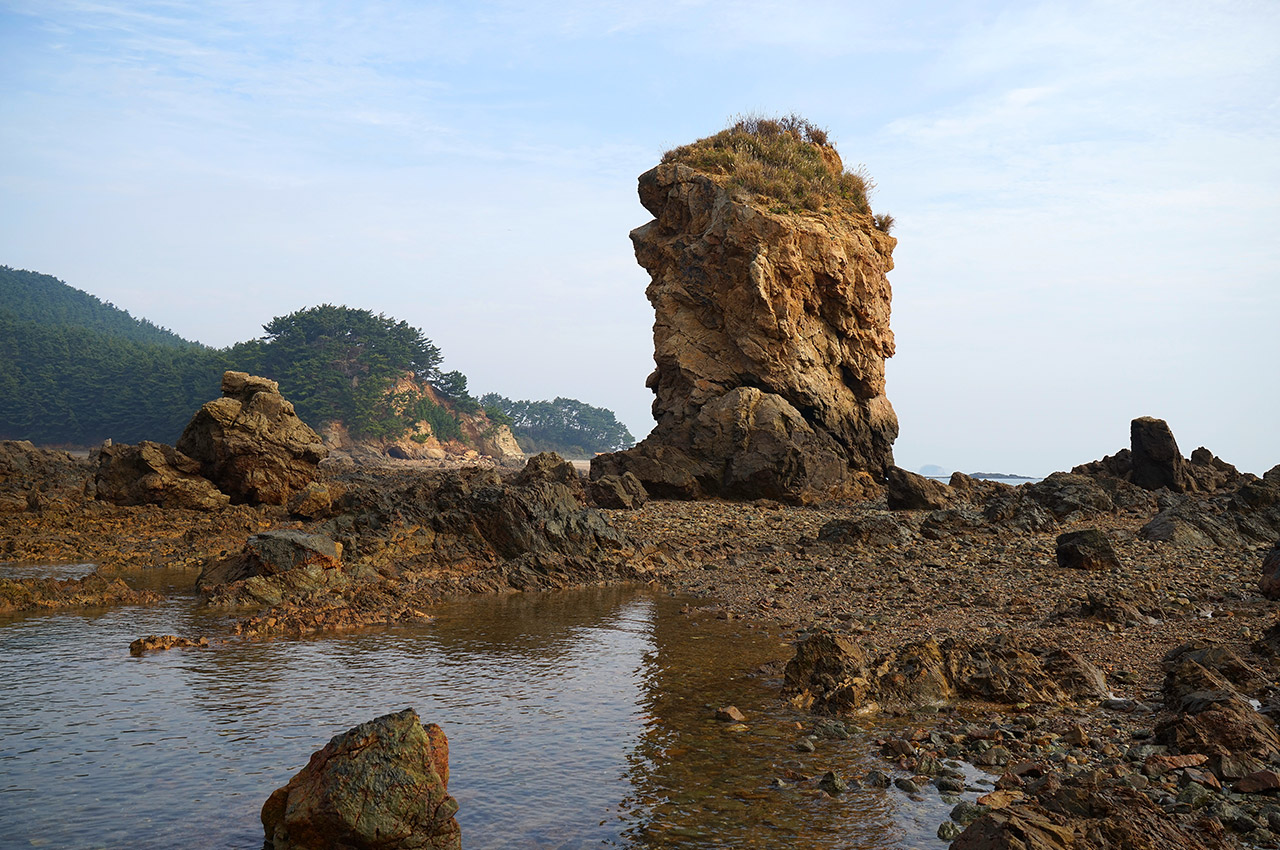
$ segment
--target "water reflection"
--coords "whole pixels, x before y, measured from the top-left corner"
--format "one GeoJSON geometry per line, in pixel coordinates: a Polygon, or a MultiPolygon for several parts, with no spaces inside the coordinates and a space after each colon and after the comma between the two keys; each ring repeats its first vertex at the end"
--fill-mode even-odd
{"type": "Polygon", "coordinates": [[[781,770],[826,770],[816,759],[839,760],[842,770],[857,774],[870,765],[864,740],[855,739],[804,757],[793,751],[796,718],[777,704],[771,685],[744,672],[787,652],[776,638],[714,621],[697,625],[679,613],[679,601],[631,588],[470,598],[441,605],[432,625],[386,628],[323,638],[258,642],[236,639],[208,650],[172,651],[131,659],[128,641],[148,633],[225,635],[225,621],[181,597],[153,607],[20,617],[0,624],[0,674],[6,682],[0,719],[0,814],[6,841],[17,846],[171,848],[259,848],[258,808],[330,737],[372,717],[409,706],[444,726],[451,742],[452,777],[466,847],[733,846],[902,847],[899,822],[885,792],[861,792],[833,800],[817,793],[768,787],[781,770]],[[711,717],[715,704],[735,703],[750,715],[749,730],[732,733],[711,717]]]}

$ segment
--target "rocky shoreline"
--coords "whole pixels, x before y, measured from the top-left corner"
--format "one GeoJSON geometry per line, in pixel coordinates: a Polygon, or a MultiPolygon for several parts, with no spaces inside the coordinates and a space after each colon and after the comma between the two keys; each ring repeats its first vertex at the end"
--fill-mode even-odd
{"type": "MultiPolygon", "coordinates": [[[[46,467],[0,519],[5,559],[99,563],[99,570],[84,579],[0,581],[0,605],[7,610],[158,602],[156,593],[129,590],[118,576],[162,564],[211,577],[205,598],[237,620],[242,634],[259,638],[430,617],[431,603],[452,594],[644,581],[708,600],[689,614],[768,621],[804,645],[837,636],[857,647],[859,676],[873,682],[902,673],[890,667],[923,646],[979,648],[1016,637],[1016,645],[1070,652],[1105,676],[1103,690],[1067,694],[1027,682],[986,694],[903,690],[900,701],[817,700],[818,710],[908,727],[883,743],[893,773],[914,787],[955,794],[959,760],[993,771],[985,810],[958,806],[957,827],[943,826],[957,847],[1014,847],[1007,835],[1039,831],[1033,847],[1280,846],[1280,747],[1270,717],[1280,704],[1276,673],[1280,642],[1273,601],[1261,594],[1259,577],[1274,544],[1241,532],[1275,523],[1280,481],[1242,476],[1229,489],[1203,493],[1150,493],[1115,479],[1063,474],[1019,488],[963,480],[936,493],[944,507],[888,509],[892,493],[874,501],[797,506],[765,501],[650,501],[633,510],[593,508],[590,490],[569,465],[544,455],[520,472],[483,469],[420,472],[343,466],[316,479],[330,497],[310,506],[234,505],[205,511],[113,505],[84,497],[88,462],[22,449],[46,467]],[[1084,528],[1101,533],[1114,558],[1091,569],[1061,565],[1058,538],[1084,528]],[[1107,819],[1174,823],[1185,844],[1088,832],[1107,819]],[[1234,540],[1167,533],[1171,515],[1188,527],[1236,528],[1234,540]],[[218,582],[214,575],[257,557],[256,576],[218,582]],[[308,538],[343,542],[323,557],[305,554],[308,538]]],[[[820,747],[825,721],[815,720],[811,742],[820,747]]],[[[824,683],[837,694],[839,675],[824,683]]]]}

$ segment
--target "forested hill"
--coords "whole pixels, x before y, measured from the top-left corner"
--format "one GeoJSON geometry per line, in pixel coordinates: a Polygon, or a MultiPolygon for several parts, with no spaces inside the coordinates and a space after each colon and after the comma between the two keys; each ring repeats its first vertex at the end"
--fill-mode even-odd
{"type": "Polygon", "coordinates": [[[622,450],[633,446],[636,440],[627,427],[618,421],[612,411],[584,403],[575,399],[558,397],[552,401],[512,400],[493,392],[480,397],[479,402],[493,420],[510,426],[525,453],[554,451],[568,458],[590,458],[596,453],[622,450]]]}
{"type": "Polygon", "coordinates": [[[0,439],[25,439],[42,445],[91,446],[109,438],[120,444],[151,440],[173,444],[200,405],[218,396],[224,370],[245,371],[277,380],[303,420],[317,428],[330,421],[341,422],[355,439],[435,438],[469,445],[477,429],[511,423],[526,452],[551,448],[586,456],[633,442],[611,412],[565,398],[549,402],[510,402],[482,411],[460,371],[441,371],[442,354],[421,331],[401,321],[365,310],[324,304],[270,320],[261,338],[218,350],[188,341],[46,275],[0,267],[0,439]]]}
{"type": "Polygon", "coordinates": [[[0,265],[0,312],[12,321],[50,326],[64,326],[81,328],[108,336],[135,342],[187,348],[198,345],[144,319],[135,318],[126,311],[48,275],[0,265]]]}

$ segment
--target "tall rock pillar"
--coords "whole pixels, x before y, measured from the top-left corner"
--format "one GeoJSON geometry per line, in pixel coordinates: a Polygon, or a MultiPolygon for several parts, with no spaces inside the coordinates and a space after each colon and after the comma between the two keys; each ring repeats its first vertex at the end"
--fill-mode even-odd
{"type": "MultiPolygon", "coordinates": [[[[870,214],[838,201],[813,212],[783,205],[737,186],[731,177],[670,160],[639,177],[639,196],[654,220],[630,233],[638,261],[652,276],[646,293],[655,310],[655,369],[646,383],[654,392],[655,430],[633,449],[595,458],[591,477],[633,471],[653,496],[672,498],[772,498],[795,502],[867,493],[893,464],[892,444],[899,431],[896,416],[884,390],[884,363],[895,351],[889,323],[891,291],[887,277],[896,240],[876,227],[870,214]]],[[[833,147],[814,145],[833,174],[845,173],[833,147]]]]}

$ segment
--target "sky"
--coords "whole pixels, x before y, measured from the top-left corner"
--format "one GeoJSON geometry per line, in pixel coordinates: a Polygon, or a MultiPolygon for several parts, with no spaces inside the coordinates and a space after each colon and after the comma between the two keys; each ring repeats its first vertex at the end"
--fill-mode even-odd
{"type": "Polygon", "coordinates": [[[478,394],[493,391],[515,398],[571,397],[613,409],[639,439],[651,429],[652,312],[627,233],[650,219],[636,197],[636,179],[672,147],[715,133],[740,114],[799,114],[828,130],[848,167],[864,166],[877,183],[871,206],[896,218],[893,320],[898,352],[888,365],[887,393],[899,416],[898,465],[1044,475],[1127,447],[1129,420],[1146,414],[1168,420],[1185,454],[1200,445],[1258,475],[1280,461],[1280,2],[1256,2],[823,2],[744,0],[497,2],[274,0],[0,0],[0,264],[46,273],[187,337],[218,347],[257,337],[271,318],[325,302],[366,308],[419,326],[478,394]]]}

